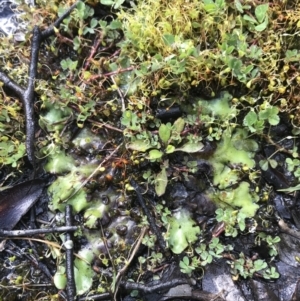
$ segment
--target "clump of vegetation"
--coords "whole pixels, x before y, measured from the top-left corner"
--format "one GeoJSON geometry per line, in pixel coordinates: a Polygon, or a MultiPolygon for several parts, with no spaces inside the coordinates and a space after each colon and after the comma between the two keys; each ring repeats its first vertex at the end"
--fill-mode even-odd
{"type": "MultiPolygon", "coordinates": [[[[117,16],[122,23],[125,39],[121,44],[120,62],[124,62],[128,65],[137,65],[135,73],[141,92],[148,96],[164,93],[171,88],[178,87],[180,91],[187,91],[191,86],[195,86],[204,81],[213,96],[216,92],[214,87],[227,87],[238,82],[247,85],[251,90],[263,84],[265,75],[269,78],[273,90],[266,87],[265,92],[277,92],[283,95],[288,88],[282,81],[278,82],[275,78],[281,69],[280,56],[290,63],[294,60],[293,47],[294,42],[291,33],[289,40],[293,42],[288,44],[287,39],[279,40],[275,31],[285,25],[279,21],[280,17],[287,21],[292,31],[296,30],[296,12],[288,8],[280,15],[284,5],[280,2],[270,5],[266,3],[257,5],[249,2],[243,3],[236,1],[228,4],[224,1],[184,1],[180,0],[169,3],[153,1],[140,1],[131,11],[121,11],[117,16]],[[271,27],[270,17],[275,21],[275,28],[271,27]],[[264,44],[266,35],[268,36],[268,45],[264,44]],[[282,40],[282,45],[277,44],[282,40]],[[279,54],[274,56],[274,51],[279,54]]],[[[283,77],[291,69],[289,65],[284,67],[283,77]]]]}
{"type": "MultiPolygon", "coordinates": [[[[101,293],[111,286],[106,284],[96,289],[91,280],[95,275],[91,268],[92,257],[97,255],[101,266],[112,268],[115,282],[118,269],[123,271],[130,253],[128,247],[136,238],[136,230],[130,241],[124,233],[135,227],[139,230],[149,225],[142,213],[135,214],[130,199],[134,199],[129,177],[134,177],[147,192],[156,193],[153,202],[149,204],[170,250],[180,256],[179,265],[182,272],[190,275],[213,261],[228,256],[233,246],[224,244],[223,237],[210,237],[196,220],[197,214],[184,203],[177,208],[163,199],[175,183],[188,183],[193,176],[198,177],[201,159],[213,167],[212,173],[200,172],[205,179],[204,184],[193,189],[204,194],[218,206],[213,222],[221,227],[225,237],[239,238],[240,234],[256,232],[247,225],[257,224],[256,213],[264,199],[259,180],[261,172],[278,166],[272,155],[256,162],[255,155],[266,141],[277,148],[274,154],[283,150],[293,156],[286,159],[287,168],[299,180],[299,156],[295,148],[291,151],[279,147],[272,139],[270,129],[287,119],[298,139],[300,124],[298,102],[300,77],[298,64],[300,57],[296,36],[299,26],[299,9],[295,9],[298,2],[285,3],[280,1],[259,4],[253,1],[195,0],[177,0],[171,1],[141,0],[131,3],[121,0],[100,0],[110,17],[100,17],[98,1],[79,2],[76,8],[43,46],[35,87],[38,101],[36,107],[40,129],[36,139],[37,156],[45,161],[45,170],[58,176],[49,188],[51,214],[64,211],[66,204],[72,204],[75,213],[82,217],[81,224],[93,250],[85,261],[76,260],[76,268],[86,276],[82,279],[76,273],[78,293],[83,294],[92,288],[101,293]],[[163,120],[157,114],[158,108],[169,110],[176,105],[181,115],[163,120]],[[119,228],[109,233],[102,230],[109,224],[119,228]],[[95,236],[89,232],[101,227],[101,238],[95,236]],[[97,189],[105,191],[106,200],[97,189]],[[81,133],[74,138],[74,133],[80,129],[81,133]]],[[[30,9],[24,5],[24,20],[28,22],[28,31],[22,44],[13,42],[13,37],[4,37],[0,50],[4,63],[2,69],[21,85],[26,84],[31,30],[34,24],[46,29],[63,11],[70,1],[37,1],[37,6],[30,9]]],[[[24,165],[25,148],[24,119],[21,113],[21,103],[13,96],[8,96],[1,86],[0,105],[0,164],[21,169],[24,165]]],[[[229,261],[234,279],[258,276],[267,279],[280,277],[273,266],[267,264],[277,256],[275,245],[280,239],[258,233],[255,244],[266,243],[270,251],[268,260],[253,259],[247,254],[241,253],[229,261]]],[[[148,258],[144,255],[139,257],[140,271],[132,273],[132,279],[139,279],[148,269],[152,271],[164,262],[163,254],[157,250],[155,233],[146,233],[140,239],[148,249],[148,258]]],[[[58,290],[65,287],[64,256],[58,254],[55,281],[58,290]]],[[[290,192],[300,189],[297,185],[284,190],[290,192]]]]}

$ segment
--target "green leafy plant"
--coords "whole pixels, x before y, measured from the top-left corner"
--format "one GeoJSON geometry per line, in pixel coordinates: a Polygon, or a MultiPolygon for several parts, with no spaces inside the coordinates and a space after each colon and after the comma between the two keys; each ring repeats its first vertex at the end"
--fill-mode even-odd
{"type": "MultiPolygon", "coordinates": [[[[127,127],[125,135],[131,140],[126,145],[127,149],[144,153],[138,156],[143,156],[151,162],[161,162],[161,171],[154,177],[152,177],[157,195],[160,196],[164,194],[168,183],[167,169],[169,166],[167,158],[168,155],[178,151],[190,153],[195,153],[201,151],[204,146],[200,139],[190,139],[190,133],[185,139],[180,135],[184,131],[186,123],[183,118],[178,118],[174,123],[160,124],[158,129],[158,133],[154,133],[142,129],[143,124],[146,123],[146,117],[143,118],[144,114],[142,114],[142,118],[138,117],[136,114],[129,111],[125,111],[122,118],[122,124],[127,127]],[[134,134],[134,130],[139,133],[134,134]]],[[[145,174],[145,177],[149,182],[151,178],[150,174],[145,174]]]]}
{"type": "Polygon", "coordinates": [[[280,120],[278,115],[279,111],[280,110],[276,107],[272,106],[269,106],[264,109],[260,110],[258,114],[252,110],[248,112],[244,119],[244,125],[248,127],[251,132],[257,132],[261,133],[264,128],[265,121],[267,121],[272,125],[276,125],[278,124],[280,120]]]}
{"type": "MultiPolygon", "coordinates": [[[[39,154],[48,157],[45,169],[49,172],[59,174],[57,179],[49,188],[52,197],[50,207],[52,211],[63,211],[66,204],[72,204],[76,213],[82,213],[84,226],[95,229],[107,211],[114,214],[115,208],[99,203],[100,197],[90,198],[88,188],[93,182],[81,188],[95,166],[91,165],[84,169],[83,164],[66,154],[73,144],[70,140],[69,124],[76,119],[78,127],[90,126],[97,134],[105,128],[112,147],[124,138],[127,148],[118,153],[129,162],[125,171],[115,173],[110,179],[119,190],[128,187],[128,174],[138,174],[139,164],[143,163],[143,177],[147,184],[153,184],[157,195],[164,195],[168,184],[188,178],[189,173],[197,173],[197,160],[207,159],[213,167],[211,188],[205,192],[220,208],[216,212],[216,219],[224,227],[225,235],[236,237],[246,229],[245,220],[254,216],[258,207],[258,194],[255,190],[259,174],[253,158],[258,146],[254,139],[264,140],[268,129],[279,124],[282,111],[295,127],[300,125],[299,98],[299,46],[297,41],[299,13],[296,2],[284,5],[279,1],[268,3],[217,0],[191,1],[180,0],[168,1],[137,0],[133,3],[123,0],[100,0],[101,4],[111,6],[113,12],[108,18],[98,20],[99,1],[80,2],[71,14],[55,32],[44,48],[50,59],[40,63],[38,67],[41,77],[34,82],[38,100],[36,108],[42,130],[37,133],[39,154]],[[179,105],[184,117],[164,124],[154,116],[156,107],[179,105]],[[182,152],[186,154],[180,167],[172,165],[175,152],[182,152]],[[194,91],[201,91],[209,100],[192,97],[194,91]],[[123,179],[119,182],[115,179],[121,174],[123,179]],[[224,90],[233,91],[235,98],[224,90]],[[117,132],[110,136],[110,130],[117,132]]],[[[221,243],[221,237],[199,243],[202,233],[188,211],[172,212],[164,204],[156,204],[157,214],[166,230],[165,237],[174,254],[182,254],[180,265],[182,272],[189,274],[223,255],[229,249],[221,243]]],[[[7,96],[0,86],[0,164],[21,167],[25,155],[22,104],[7,96]]],[[[2,37],[0,51],[4,69],[19,84],[25,86],[28,66],[24,63],[30,56],[28,49],[30,35],[26,34],[24,43],[16,43],[9,37],[2,37]]],[[[242,253],[239,258],[231,261],[234,277],[251,277],[256,274],[268,279],[279,277],[275,267],[269,268],[263,260],[248,258],[242,253]]],[[[37,1],[37,7],[28,9],[24,16],[29,22],[29,28],[37,24],[44,28],[65,10],[63,1],[37,1]]],[[[89,292],[93,273],[85,264],[76,262],[77,276],[82,285],[76,288],[79,293],[89,292]],[[83,280],[78,274],[86,275],[83,280]]],[[[154,251],[156,244],[155,235],[147,233],[142,242],[150,249],[147,269],[163,262],[163,255],[154,251]]],[[[276,246],[278,238],[259,233],[256,239],[257,244],[266,243],[272,258],[277,255],[276,246]]],[[[288,169],[298,179],[300,174],[297,154],[286,162],[288,169]]],[[[99,153],[87,152],[94,162],[104,159],[108,148],[104,147],[99,153]]],[[[58,267],[58,289],[65,287],[65,270],[58,267]]],[[[270,157],[260,162],[260,167],[265,170],[278,164],[270,157]]],[[[300,186],[296,184],[283,191],[289,192],[299,190],[300,186]]],[[[103,259],[102,264],[109,267],[110,261],[103,259]]],[[[143,218],[139,225],[146,225],[147,221],[143,218]]],[[[18,276],[17,283],[23,280],[18,276]]],[[[107,164],[114,160],[114,155],[107,164]]]]}
{"type": "Polygon", "coordinates": [[[65,59],[67,60],[62,60],[61,62],[61,66],[63,70],[68,70],[73,71],[77,69],[77,67],[78,61],[73,61],[69,58],[65,59]]]}
{"type": "MultiPolygon", "coordinates": [[[[86,249],[84,249],[79,252],[80,259],[76,258],[74,261],[74,270],[76,290],[79,294],[83,294],[87,292],[91,288],[93,280],[94,272],[92,269],[90,264],[93,258],[92,252],[86,249]]],[[[60,290],[65,288],[67,284],[67,280],[65,267],[64,262],[61,255],[58,259],[60,263],[59,264],[56,272],[53,278],[54,284],[60,290]]]]}
{"type": "Polygon", "coordinates": [[[245,229],[245,219],[247,215],[239,211],[235,211],[231,209],[226,209],[218,208],[216,211],[216,220],[219,222],[224,222],[225,226],[224,231],[225,229],[225,235],[227,236],[231,236],[236,237],[238,234],[238,229],[242,231],[246,230],[245,229]]]}
{"type": "Polygon", "coordinates": [[[167,241],[173,253],[178,254],[182,253],[188,246],[196,241],[198,236],[201,232],[200,228],[195,223],[192,219],[189,212],[184,209],[180,209],[180,210],[172,215],[169,219],[170,228],[169,228],[167,241]]]}
{"type": "Polygon", "coordinates": [[[267,264],[264,260],[260,259],[252,260],[253,259],[246,257],[243,253],[239,253],[239,258],[232,261],[233,262],[228,262],[231,266],[231,271],[235,280],[237,280],[240,276],[244,278],[248,278],[248,277],[252,278],[254,274],[256,274],[266,279],[276,279],[280,276],[274,267],[268,268],[267,264]]]}
{"type": "Polygon", "coordinates": [[[59,266],[53,278],[54,285],[59,289],[65,289],[65,288],[67,284],[67,279],[65,271],[65,267],[63,266],[59,266]]]}
{"type": "MultiPolygon", "coordinates": [[[[268,16],[267,11],[268,13],[269,4],[267,3],[256,6],[255,11],[255,18],[247,14],[243,15],[243,18],[246,22],[249,27],[250,30],[254,30],[260,32],[266,29],[268,24],[268,16]]],[[[242,9],[242,6],[239,1],[235,1],[237,9],[238,8],[242,13],[244,6],[242,9]]]]}
{"type": "Polygon", "coordinates": [[[207,244],[201,243],[200,246],[199,246],[195,248],[195,252],[200,255],[200,264],[201,266],[205,266],[213,261],[213,259],[221,258],[223,253],[232,249],[232,245],[225,246],[221,243],[218,237],[213,237],[211,241],[207,244]]]}
{"type": "Polygon", "coordinates": [[[156,238],[155,235],[145,235],[145,237],[143,239],[142,243],[146,246],[150,248],[153,248],[155,245],[156,238]]]}
{"type": "MultiPolygon", "coordinates": [[[[178,118],[172,126],[170,123],[166,124],[161,124],[158,130],[158,136],[155,134],[149,133],[145,135],[145,139],[138,139],[137,140],[135,136],[131,136],[131,142],[127,143],[127,148],[132,150],[141,151],[149,151],[147,157],[151,161],[160,161],[164,154],[169,154],[173,153],[177,151],[181,151],[190,153],[199,152],[203,148],[203,144],[200,142],[194,143],[189,141],[179,146],[183,139],[180,135],[183,131],[185,126],[185,120],[182,118],[178,118]],[[164,146],[164,151],[159,149],[164,146]]],[[[141,127],[137,123],[143,123],[143,119],[138,122],[136,115],[130,112],[126,111],[122,119],[122,124],[127,126],[127,128],[131,130],[140,131],[141,127]]],[[[137,139],[138,137],[141,135],[137,135],[137,139]]]]}
{"type": "Polygon", "coordinates": [[[269,158],[262,160],[259,161],[259,164],[263,171],[264,170],[266,171],[270,165],[272,168],[276,168],[278,164],[278,162],[276,160],[269,158]]]}
{"type": "Polygon", "coordinates": [[[299,179],[300,177],[300,161],[299,159],[295,159],[287,158],[286,161],[288,171],[293,172],[294,176],[299,179]]]}
{"type": "Polygon", "coordinates": [[[0,140],[0,164],[9,165],[13,167],[17,167],[20,159],[24,156],[26,152],[25,145],[24,143],[20,143],[19,141],[14,141],[4,139],[6,138],[8,139],[8,137],[2,137],[0,140]]]}
{"type": "Polygon", "coordinates": [[[78,254],[81,258],[76,258],[74,262],[74,269],[76,289],[78,294],[83,294],[89,291],[92,285],[95,273],[92,268],[91,263],[94,257],[94,255],[90,250],[86,249],[81,249],[78,254]]]}
{"type": "Polygon", "coordinates": [[[263,278],[266,279],[277,279],[281,276],[280,275],[277,271],[275,267],[271,267],[263,271],[263,278]]]}
{"type": "Polygon", "coordinates": [[[126,0],[100,0],[100,3],[104,5],[112,6],[114,9],[118,9],[125,1],[126,0]]]}
{"type": "Polygon", "coordinates": [[[190,257],[184,256],[182,260],[179,263],[180,269],[182,273],[186,274],[191,275],[191,274],[196,267],[192,264],[192,261],[191,263],[189,258],[190,257]]]}
{"type": "Polygon", "coordinates": [[[194,249],[195,253],[199,255],[190,257],[184,256],[182,260],[180,261],[179,265],[181,269],[181,272],[190,275],[195,270],[200,269],[205,266],[211,263],[215,259],[221,258],[225,252],[232,250],[232,246],[230,245],[224,246],[216,236],[208,243],[202,243],[194,249]]]}
{"type": "Polygon", "coordinates": [[[276,244],[280,242],[280,237],[278,236],[273,237],[270,235],[265,234],[267,233],[260,232],[262,233],[258,233],[256,240],[256,244],[260,246],[263,241],[266,242],[269,248],[269,254],[272,258],[273,257],[277,256],[278,252],[276,246],[276,244]]]}

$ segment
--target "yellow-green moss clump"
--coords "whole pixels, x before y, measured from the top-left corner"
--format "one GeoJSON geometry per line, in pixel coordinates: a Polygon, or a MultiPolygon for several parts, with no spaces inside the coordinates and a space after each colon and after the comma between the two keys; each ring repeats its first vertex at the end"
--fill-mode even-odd
{"type": "Polygon", "coordinates": [[[211,74],[210,69],[214,68],[216,56],[214,52],[209,50],[209,48],[216,48],[221,35],[221,31],[230,31],[230,24],[225,19],[227,8],[224,3],[213,12],[201,1],[187,1],[183,0],[167,1],[157,1],[150,0],[146,1],[138,1],[137,6],[132,10],[132,14],[124,11],[118,14],[119,19],[123,22],[123,28],[125,36],[125,40],[121,44],[121,49],[120,62],[127,58],[130,64],[140,64],[139,70],[136,70],[136,75],[142,77],[141,87],[146,95],[149,88],[155,94],[174,85],[179,85],[182,90],[188,89],[192,84],[197,85],[199,81],[211,79],[213,77],[218,77],[217,73],[211,74]]]}
{"type": "Polygon", "coordinates": [[[121,50],[117,65],[124,67],[135,67],[136,69],[130,73],[129,80],[131,86],[135,88],[135,92],[146,96],[164,94],[174,91],[184,93],[194,86],[206,86],[206,90],[214,97],[216,90],[238,85],[242,86],[250,92],[259,91],[272,104],[280,105],[281,110],[290,113],[290,118],[299,124],[297,103],[299,102],[299,84],[300,80],[298,63],[300,58],[299,43],[296,38],[299,25],[300,12],[297,8],[299,2],[291,2],[284,4],[278,0],[268,3],[245,2],[240,1],[186,0],[163,1],[151,0],[139,0],[132,9],[121,10],[118,15],[125,38],[119,45],[121,50]]]}

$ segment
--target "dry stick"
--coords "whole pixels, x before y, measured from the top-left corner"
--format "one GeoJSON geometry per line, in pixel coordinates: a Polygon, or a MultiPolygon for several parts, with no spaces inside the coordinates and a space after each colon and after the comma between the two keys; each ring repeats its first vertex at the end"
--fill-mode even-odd
{"type": "Polygon", "coordinates": [[[41,33],[39,28],[36,25],[33,30],[32,42],[31,47],[31,58],[29,68],[29,75],[27,87],[24,94],[22,98],[25,111],[26,121],[26,142],[27,156],[34,169],[35,169],[34,143],[35,130],[34,113],[34,84],[37,73],[37,67],[38,61],[39,51],[41,40],[41,33]]]}
{"type": "Polygon", "coordinates": [[[102,123],[95,121],[91,118],[86,119],[90,122],[92,123],[90,124],[96,125],[101,128],[104,127],[108,129],[110,129],[118,132],[123,133],[123,130],[122,130],[118,128],[114,127],[107,123],[102,123]]]}
{"type": "Polygon", "coordinates": [[[154,293],[158,291],[164,290],[184,284],[188,284],[188,281],[185,279],[173,279],[173,280],[155,285],[152,286],[148,284],[144,285],[146,284],[137,283],[128,281],[129,282],[121,282],[121,286],[127,290],[136,290],[141,291],[145,294],[154,293]]]}
{"type": "Polygon", "coordinates": [[[43,229],[39,229],[19,230],[0,230],[0,238],[7,237],[14,237],[27,236],[43,234],[52,233],[72,232],[73,232],[79,229],[78,228],[77,226],[66,226],[64,227],[60,227],[43,229]]]}
{"type": "MultiPolygon", "coordinates": [[[[71,245],[70,246],[65,244],[66,250],[66,264],[67,286],[67,297],[68,301],[74,301],[76,297],[76,289],[74,277],[74,265],[73,244],[73,237],[72,233],[68,232],[66,234],[66,242],[71,245]]],[[[72,227],[72,208],[70,205],[66,205],[65,212],[65,214],[66,226],[72,227]]]]}
{"type": "MultiPolygon", "coordinates": [[[[213,300],[222,301],[227,301],[221,296],[224,294],[223,290],[216,294],[211,293],[200,290],[193,290],[191,296],[192,300],[207,301],[215,301],[213,300]]],[[[171,300],[170,298],[169,300],[171,300]]]]}
{"type": "Polygon", "coordinates": [[[146,227],[144,227],[141,232],[141,233],[133,250],[128,260],[127,261],[124,266],[118,273],[115,280],[115,285],[114,300],[116,300],[116,296],[118,291],[118,287],[120,282],[123,275],[126,271],[130,265],[135,256],[138,251],[143,239],[146,232],[148,228],[146,227]]]}
{"type": "MultiPolygon", "coordinates": [[[[122,281],[121,280],[120,285],[127,290],[136,290],[140,291],[144,294],[149,294],[164,290],[166,290],[176,286],[184,284],[188,284],[190,282],[186,279],[173,279],[173,280],[166,282],[154,285],[145,284],[132,282],[131,281],[125,282],[127,281],[122,281]]],[[[94,295],[89,296],[82,298],[80,298],[79,301],[98,300],[109,299],[110,295],[109,293],[102,293],[104,294],[94,295]]],[[[193,291],[192,295],[194,296],[195,295],[200,293],[197,291],[193,291]]],[[[215,300],[213,299],[199,299],[199,298],[195,300],[215,300]]],[[[210,297],[215,297],[219,295],[217,295],[211,294],[210,297]]],[[[202,297],[205,295],[203,294],[200,296],[202,297]]]]}
{"type": "MultiPolygon", "coordinates": [[[[110,261],[111,261],[113,272],[113,277],[114,277],[116,269],[115,270],[115,266],[114,261],[112,257],[109,249],[107,244],[107,240],[104,234],[102,225],[101,224],[100,222],[100,226],[102,237],[103,242],[108,255],[110,261]]],[[[112,285],[113,287],[113,284],[112,285]]],[[[111,297],[111,294],[110,295],[111,297]]]]}
{"type": "Polygon", "coordinates": [[[166,245],[164,239],[161,234],[158,227],[157,228],[156,222],[152,215],[151,215],[150,211],[146,205],[143,198],[141,194],[139,185],[132,179],[131,178],[130,183],[135,190],[138,200],[143,211],[147,217],[150,227],[153,233],[156,235],[160,248],[164,251],[166,250],[166,245]]]}
{"type": "Polygon", "coordinates": [[[69,46],[73,46],[73,40],[68,38],[64,36],[58,32],[56,33],[56,37],[57,37],[59,42],[69,44],[69,46]]]}
{"type": "Polygon", "coordinates": [[[38,58],[40,45],[42,40],[54,34],[54,27],[58,27],[61,23],[71,12],[77,5],[81,1],[77,1],[52,25],[41,33],[39,28],[36,25],[33,30],[32,40],[31,47],[31,56],[29,68],[29,75],[28,83],[26,89],[25,89],[20,86],[6,75],[5,73],[0,70],[0,79],[4,84],[7,87],[17,94],[20,99],[22,100],[25,112],[26,126],[26,146],[27,156],[29,161],[35,170],[34,142],[35,129],[34,122],[34,109],[33,105],[34,95],[34,83],[36,78],[37,70],[38,58]]]}
{"type": "MultiPolygon", "coordinates": [[[[46,245],[51,246],[60,250],[61,249],[66,250],[65,246],[62,246],[57,243],[51,241],[34,238],[24,237],[8,237],[8,239],[13,240],[25,240],[34,241],[46,244],[46,245]]],[[[84,261],[85,263],[90,264],[88,261],[77,253],[74,253],[75,256],[79,259],[84,261]]]]}
{"type": "Polygon", "coordinates": [[[38,288],[45,287],[53,287],[53,284],[51,283],[47,283],[35,284],[23,282],[22,284],[6,285],[1,285],[0,283],[0,288],[6,289],[13,288],[25,288],[23,287],[29,288],[33,288],[40,287],[38,288]]]}
{"type": "Polygon", "coordinates": [[[122,112],[126,111],[125,110],[125,102],[123,94],[121,90],[116,83],[114,78],[115,77],[111,76],[110,77],[116,87],[118,87],[117,90],[119,95],[121,99],[122,107],[122,112]]]}
{"type": "Polygon", "coordinates": [[[109,294],[111,293],[102,293],[104,294],[92,295],[80,298],[79,301],[87,301],[104,300],[109,300],[111,295],[109,294]]]}
{"type": "MultiPolygon", "coordinates": [[[[277,148],[276,152],[282,152],[294,157],[295,157],[295,154],[298,159],[300,156],[300,154],[299,153],[295,153],[292,151],[285,148],[276,142],[275,142],[267,135],[263,134],[263,136],[266,140],[266,141],[277,148]]],[[[286,138],[282,139],[279,142],[285,139],[286,138]]]]}
{"type": "Polygon", "coordinates": [[[7,76],[4,72],[0,71],[0,79],[3,83],[5,87],[9,88],[11,90],[16,93],[21,100],[25,92],[25,89],[24,89],[20,86],[14,81],[7,76]]]}
{"type": "Polygon", "coordinates": [[[35,132],[34,119],[34,110],[33,106],[34,90],[34,81],[36,77],[38,57],[39,50],[41,39],[41,34],[39,29],[36,25],[33,30],[31,52],[31,57],[29,69],[29,77],[27,87],[25,90],[12,80],[4,73],[0,70],[0,79],[4,84],[5,86],[9,88],[18,95],[18,97],[22,100],[25,112],[26,120],[26,146],[27,156],[30,163],[35,169],[34,144],[34,136],[35,132]]]}
{"type": "Polygon", "coordinates": [[[285,233],[297,239],[300,239],[300,231],[295,230],[288,227],[288,225],[282,220],[284,219],[280,219],[278,222],[279,227],[281,228],[281,232],[285,233]]]}

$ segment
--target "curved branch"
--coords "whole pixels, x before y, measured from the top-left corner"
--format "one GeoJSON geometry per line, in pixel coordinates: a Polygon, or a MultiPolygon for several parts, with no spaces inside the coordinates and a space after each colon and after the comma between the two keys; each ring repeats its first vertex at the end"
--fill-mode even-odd
{"type": "Polygon", "coordinates": [[[42,40],[47,38],[55,33],[54,28],[58,28],[64,19],[69,16],[73,9],[77,6],[80,1],[81,0],[77,1],[67,10],[50,26],[45,30],[41,33],[42,40]]]}
{"type": "Polygon", "coordinates": [[[14,92],[16,93],[19,98],[22,98],[25,92],[25,90],[14,81],[10,78],[3,72],[0,69],[0,81],[2,81],[6,87],[10,89],[14,92]]]}

